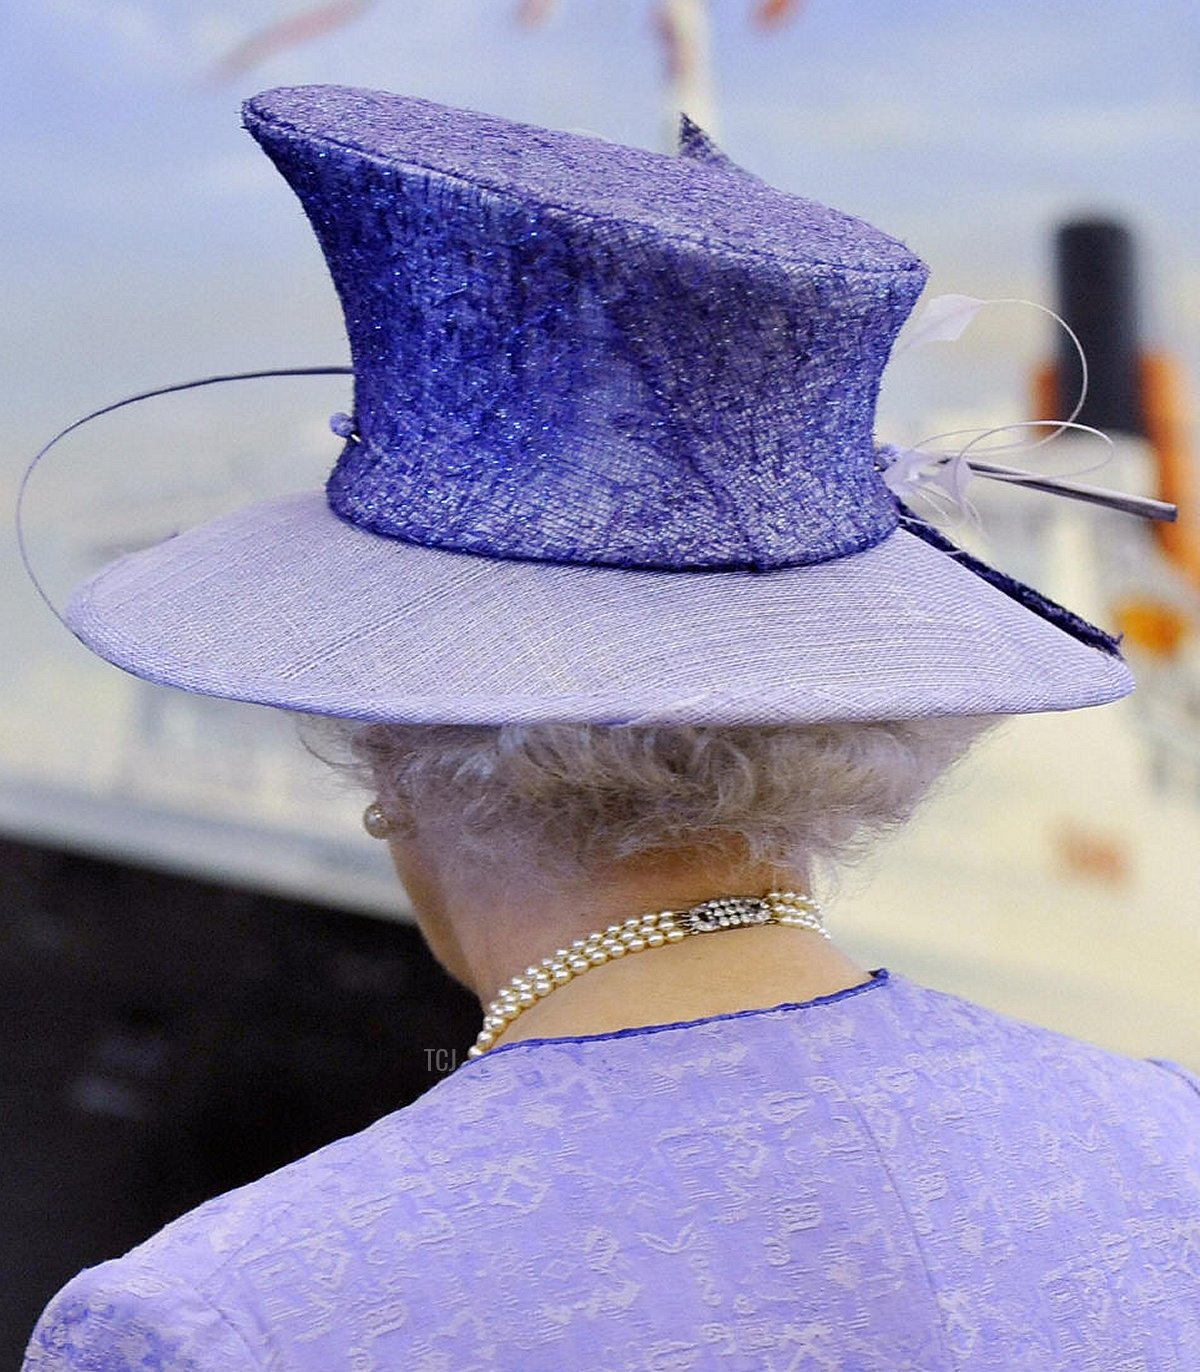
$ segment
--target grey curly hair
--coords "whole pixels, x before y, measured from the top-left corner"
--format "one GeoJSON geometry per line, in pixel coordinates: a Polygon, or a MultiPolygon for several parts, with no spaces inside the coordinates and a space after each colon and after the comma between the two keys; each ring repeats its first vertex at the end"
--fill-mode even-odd
{"type": "Polygon", "coordinates": [[[372,789],[392,824],[437,843],[505,887],[572,883],[614,865],[671,848],[697,849],[734,842],[750,863],[808,875],[856,855],[883,831],[905,821],[935,782],[995,720],[972,717],[783,727],[638,727],[581,725],[425,726],[340,722],[345,765],[372,789]]]}

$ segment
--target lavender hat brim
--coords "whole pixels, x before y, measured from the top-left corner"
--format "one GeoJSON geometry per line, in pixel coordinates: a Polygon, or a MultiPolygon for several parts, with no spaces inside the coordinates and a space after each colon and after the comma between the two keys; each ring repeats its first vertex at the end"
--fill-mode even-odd
{"type": "Polygon", "coordinates": [[[340,717],[419,723],[780,724],[1062,710],[1110,702],[1134,689],[1121,659],[1084,643],[1025,608],[939,549],[901,529],[867,551],[812,566],[765,572],[659,572],[488,558],[412,545],[361,530],[333,515],[322,493],[313,491],[254,506],[112,563],[77,592],[66,611],[69,625],[90,649],[139,677],[206,694],[340,717]]]}

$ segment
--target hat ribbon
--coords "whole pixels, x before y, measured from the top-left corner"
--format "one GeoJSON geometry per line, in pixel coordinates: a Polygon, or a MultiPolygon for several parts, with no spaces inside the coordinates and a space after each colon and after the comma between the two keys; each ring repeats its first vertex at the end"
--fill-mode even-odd
{"type": "Polygon", "coordinates": [[[296,376],[354,375],[354,368],[347,366],[323,366],[319,367],[275,369],[220,375],[177,383],[136,394],[100,407],[63,428],[42,447],[29,463],[19,484],[15,508],[16,535],[20,557],[25,570],[38,594],[57,619],[66,626],[66,621],[53,603],[34,570],[29,555],[24,526],[25,501],[28,485],[36,469],[51,450],[65,437],[95,419],[142,401],[177,392],[236,381],[296,376]]]}
{"type": "MultiPolygon", "coordinates": [[[[989,305],[1018,304],[1051,316],[1069,335],[1080,359],[1082,385],[1076,403],[1067,420],[1031,420],[988,428],[955,430],[936,434],[909,448],[881,444],[878,451],[884,483],[905,504],[918,492],[933,495],[936,503],[948,504],[953,511],[972,519],[978,518],[966,497],[966,489],[973,476],[981,476],[1094,504],[1157,521],[1174,522],[1178,513],[1176,505],[1147,497],[1132,495],[987,460],[988,453],[1027,451],[1047,445],[1069,429],[1096,437],[1113,449],[1113,440],[1100,430],[1076,421],[1088,394],[1089,377],[1087,359],[1078,335],[1061,316],[1038,302],[1018,298],[986,300],[951,293],[930,299],[897,352],[932,342],[957,340],[979,311],[989,305]],[[1053,431],[1032,442],[991,445],[978,456],[968,456],[976,446],[1000,434],[1047,427],[1053,431]],[[955,450],[936,449],[929,446],[953,438],[970,438],[955,450]]],[[[1083,471],[1104,466],[1111,455],[1083,471]]]]}

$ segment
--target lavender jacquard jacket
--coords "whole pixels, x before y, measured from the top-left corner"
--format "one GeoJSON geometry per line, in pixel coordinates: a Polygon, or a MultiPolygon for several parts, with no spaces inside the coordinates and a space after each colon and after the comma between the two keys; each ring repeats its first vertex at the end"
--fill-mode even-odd
{"type": "Polygon", "coordinates": [[[601,1035],[517,1042],[465,1063],[412,1105],[259,1180],[199,1206],[126,1255],[79,1273],[49,1304],[31,1337],[23,1372],[700,1372],[1161,1372],[1200,1367],[1200,1078],[1174,1063],[1133,1060],[996,1013],[880,969],[867,984],[814,1001],[601,1035]]]}

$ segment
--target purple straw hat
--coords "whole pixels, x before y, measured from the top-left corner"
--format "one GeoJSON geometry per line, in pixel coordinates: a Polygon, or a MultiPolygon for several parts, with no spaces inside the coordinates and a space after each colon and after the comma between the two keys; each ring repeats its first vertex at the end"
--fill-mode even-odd
{"type": "Polygon", "coordinates": [[[872,428],[880,377],[894,340],[926,282],[926,268],[902,243],[851,217],[776,190],[738,169],[690,125],[676,158],[390,95],[328,86],[262,93],[245,105],[245,124],[296,191],[318,235],[343,306],[355,370],[355,414],[326,490],[261,503],[119,560],[75,592],[66,617],[92,650],[133,674],[193,691],[343,717],[428,723],[768,724],[1057,710],[1099,704],[1127,694],[1133,683],[1111,637],[963,553],[902,507],[884,482],[872,428]]]}

